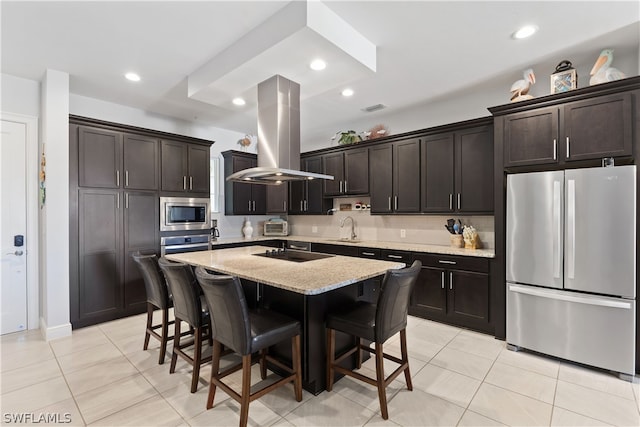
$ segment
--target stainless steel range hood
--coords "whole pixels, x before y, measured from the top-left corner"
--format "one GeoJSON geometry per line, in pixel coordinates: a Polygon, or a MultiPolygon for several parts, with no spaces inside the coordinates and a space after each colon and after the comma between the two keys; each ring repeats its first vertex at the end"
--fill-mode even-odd
{"type": "Polygon", "coordinates": [[[334,180],[333,176],[300,171],[300,85],[279,75],[276,75],[258,85],[258,167],[242,170],[227,177],[227,181],[245,182],[259,184],[276,185],[291,181],[318,179],[325,179],[334,180]]]}

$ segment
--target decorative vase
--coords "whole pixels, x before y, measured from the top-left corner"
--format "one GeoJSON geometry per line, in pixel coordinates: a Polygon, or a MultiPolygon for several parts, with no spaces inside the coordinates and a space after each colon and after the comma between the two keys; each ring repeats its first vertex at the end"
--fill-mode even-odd
{"type": "Polygon", "coordinates": [[[244,224],[242,228],[242,231],[245,239],[248,239],[252,237],[253,232],[253,228],[251,222],[247,219],[245,218],[244,224]]]}

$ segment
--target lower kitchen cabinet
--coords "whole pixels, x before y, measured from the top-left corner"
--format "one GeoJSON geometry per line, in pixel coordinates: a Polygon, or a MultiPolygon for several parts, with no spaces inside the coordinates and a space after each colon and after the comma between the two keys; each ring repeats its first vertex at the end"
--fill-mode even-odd
{"type": "Polygon", "coordinates": [[[491,332],[489,309],[490,282],[489,277],[489,260],[481,258],[416,254],[414,258],[422,262],[422,270],[415,285],[410,304],[409,313],[421,317],[457,325],[486,332],[491,332]]]}

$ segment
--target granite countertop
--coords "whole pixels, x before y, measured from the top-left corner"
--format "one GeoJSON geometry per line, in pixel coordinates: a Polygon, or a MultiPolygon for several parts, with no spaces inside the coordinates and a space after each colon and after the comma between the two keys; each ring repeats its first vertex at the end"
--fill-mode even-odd
{"type": "Polygon", "coordinates": [[[259,244],[260,241],[271,240],[283,240],[308,242],[350,246],[373,248],[429,253],[487,258],[495,258],[495,253],[493,249],[472,249],[456,248],[448,246],[428,244],[411,243],[391,242],[367,240],[359,240],[354,242],[346,241],[335,238],[302,236],[291,235],[289,236],[259,236],[249,239],[245,239],[241,237],[235,238],[222,238],[212,242],[213,246],[219,245],[250,242],[255,242],[259,244]]]}
{"type": "Polygon", "coordinates": [[[384,274],[388,269],[396,269],[405,267],[404,263],[342,256],[336,256],[304,262],[295,262],[251,255],[273,249],[262,246],[248,246],[244,247],[183,253],[166,255],[167,259],[205,267],[218,272],[231,275],[307,295],[316,295],[354,283],[384,274]]]}

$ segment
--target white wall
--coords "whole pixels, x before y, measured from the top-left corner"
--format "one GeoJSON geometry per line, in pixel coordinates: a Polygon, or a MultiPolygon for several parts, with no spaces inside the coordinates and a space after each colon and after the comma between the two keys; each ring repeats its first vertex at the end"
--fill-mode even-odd
{"type": "Polygon", "coordinates": [[[0,99],[2,111],[38,117],[40,116],[40,83],[36,81],[26,79],[5,74],[0,74],[0,99]]]}

